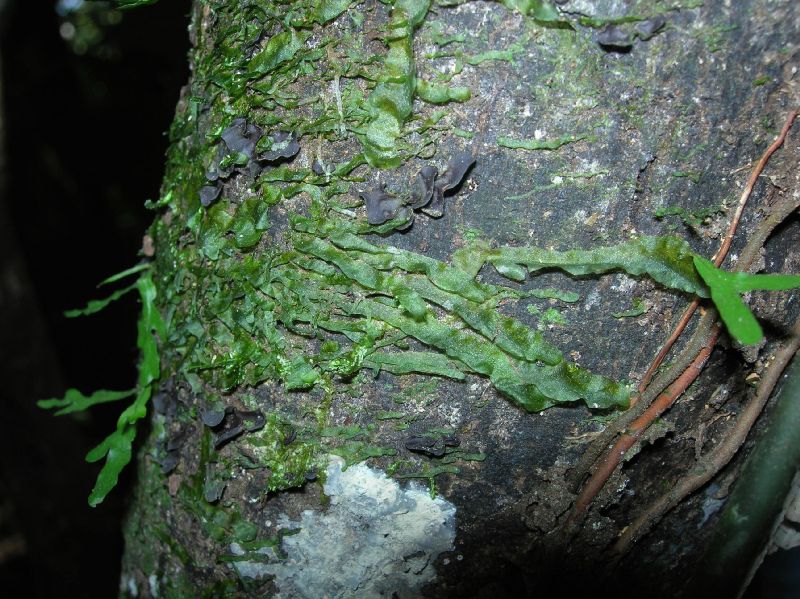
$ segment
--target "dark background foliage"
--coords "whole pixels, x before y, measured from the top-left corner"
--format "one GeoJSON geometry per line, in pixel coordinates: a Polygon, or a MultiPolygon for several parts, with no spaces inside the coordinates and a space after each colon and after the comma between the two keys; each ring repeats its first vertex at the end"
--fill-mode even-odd
{"type": "Polygon", "coordinates": [[[143,208],[144,200],[158,196],[169,127],[180,88],[188,79],[188,0],[170,0],[143,9],[121,12],[102,2],[86,2],[76,11],[68,10],[81,2],[48,0],[0,0],[4,149],[5,163],[0,184],[0,244],[3,282],[0,286],[0,356],[4,381],[0,396],[3,426],[0,441],[0,591],[6,597],[113,597],[117,593],[122,541],[120,528],[133,469],[128,469],[124,483],[99,507],[91,510],[85,502],[98,468],[83,462],[84,454],[114,429],[118,406],[109,406],[83,418],[56,418],[34,407],[36,399],[61,395],[68,386],[89,392],[98,388],[125,389],[135,385],[137,301],[133,294],[93,317],[68,320],[61,313],[106,293],[94,287],[102,279],[134,264],[152,214],[143,208]]]}

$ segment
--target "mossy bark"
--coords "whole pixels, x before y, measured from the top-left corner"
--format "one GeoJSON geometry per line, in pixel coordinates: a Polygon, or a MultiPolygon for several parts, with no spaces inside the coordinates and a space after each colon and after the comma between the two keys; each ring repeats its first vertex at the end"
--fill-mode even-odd
{"type": "MultiPolygon", "coordinates": [[[[687,471],[695,453],[725,433],[726,417],[745,401],[744,373],[763,367],[772,344],[744,357],[734,349],[716,349],[700,383],[666,417],[669,432],[625,464],[569,548],[553,548],[550,535],[574,497],[563,477],[600,424],[590,408],[600,387],[575,392],[586,402],[563,402],[562,386],[545,398],[556,406],[533,413],[475,363],[380,315],[421,309],[420,322],[477,335],[450,302],[408,292],[410,280],[423,289],[435,275],[377,262],[387,254],[463,266],[464,247],[533,246],[563,250],[608,245],[639,235],[677,234],[702,255],[713,255],[748,166],[771,141],[790,106],[797,104],[799,10],[794,2],[565,2],[556,22],[523,15],[524,2],[463,2],[450,7],[412,0],[284,3],[196,0],[192,13],[192,79],[181,93],[158,213],[150,234],[154,242],[154,278],[169,333],[161,342],[164,381],[155,399],[152,431],[139,452],[139,486],[127,522],[122,584],[123,596],[295,596],[269,576],[250,576],[235,564],[261,560],[282,568],[282,538],[305,510],[327,510],[322,486],[330,453],[423,483],[456,507],[455,547],[425,565],[437,574],[419,593],[431,597],[529,597],[550,583],[563,591],[602,579],[628,597],[644,587],[657,596],[677,597],[702,552],[737,465],[675,510],[612,572],[608,546],[645,504],[687,471]],[[439,219],[411,209],[417,172],[428,164],[443,170],[450,159],[467,151],[477,160],[463,183],[447,196],[439,219]],[[400,198],[390,209],[399,227],[370,228],[359,192],[383,186],[400,198]],[[608,23],[617,22],[631,44],[622,49],[597,44],[608,23]],[[665,207],[680,207],[690,226],[654,214],[665,207]],[[312,248],[315,239],[335,247],[356,265],[312,248]],[[296,156],[280,133],[291,133],[300,145],[296,156]],[[240,424],[240,434],[226,442],[223,435],[240,424]]],[[[574,278],[552,271],[513,283],[484,265],[475,282],[489,296],[482,308],[515,320],[533,335],[540,332],[565,360],[608,380],[638,380],[688,301],[685,295],[621,273],[574,278]],[[619,317],[637,301],[648,309],[637,316],[619,317]]],[[[769,178],[758,183],[732,253],[736,254],[775,193],[797,188],[798,145],[790,141],[770,165],[769,178]]],[[[756,298],[756,311],[775,340],[799,312],[790,292],[756,298]]],[[[768,271],[798,271],[797,222],[792,222],[765,248],[768,271]]],[[[510,351],[498,336],[480,341],[498,355],[510,351]]],[[[352,589],[333,596],[366,596],[352,589]]]]}

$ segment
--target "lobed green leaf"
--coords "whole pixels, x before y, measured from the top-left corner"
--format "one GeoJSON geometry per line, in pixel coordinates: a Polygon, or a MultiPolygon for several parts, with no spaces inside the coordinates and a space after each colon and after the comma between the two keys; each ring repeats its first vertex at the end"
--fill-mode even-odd
{"type": "Polygon", "coordinates": [[[313,11],[313,20],[320,24],[324,24],[338,17],[353,4],[353,0],[319,0],[316,4],[313,11]]]}
{"type": "MultiPolygon", "coordinates": [[[[162,339],[166,338],[166,328],[155,306],[156,290],[150,273],[145,271],[137,280],[134,285],[139,291],[142,303],[142,307],[138,325],[138,334],[137,341],[141,354],[139,369],[138,385],[134,402],[125,409],[118,419],[116,430],[86,455],[87,462],[95,462],[105,458],[105,462],[89,497],[89,504],[94,507],[103,501],[107,494],[116,486],[120,472],[131,460],[133,442],[136,432],[136,423],[146,416],[146,405],[150,398],[153,384],[160,376],[160,362],[157,343],[153,333],[160,335],[162,339]]],[[[116,392],[106,392],[100,391],[83,400],[73,396],[75,400],[72,405],[87,404],[92,399],[110,401],[123,398],[116,392]]],[[[127,397],[134,393],[125,391],[127,397]]]]}
{"type": "Polygon", "coordinates": [[[427,102],[434,104],[445,104],[453,101],[458,102],[464,102],[470,99],[471,95],[470,89],[466,87],[452,87],[445,85],[439,85],[430,83],[421,79],[417,80],[416,92],[419,98],[427,102]]]}
{"type": "Polygon", "coordinates": [[[249,62],[247,66],[248,70],[253,77],[259,77],[276,69],[277,67],[293,58],[299,49],[303,47],[306,37],[293,30],[284,31],[271,37],[262,51],[256,54],[249,62]]]}
{"type": "Polygon", "coordinates": [[[600,247],[588,250],[574,250],[560,251],[526,247],[503,247],[486,251],[485,260],[491,263],[515,263],[524,266],[531,272],[549,268],[557,268],[576,276],[621,270],[633,275],[647,275],[663,285],[708,298],[708,289],[694,267],[692,251],[686,241],[673,237],[654,237],[646,236],[613,246],[600,247]]]}
{"type": "Polygon", "coordinates": [[[94,405],[111,402],[130,397],[137,391],[135,389],[123,391],[101,390],[96,391],[90,395],[86,396],[76,389],[70,387],[63,398],[54,398],[41,400],[37,401],[37,406],[44,409],[61,408],[53,414],[58,416],[83,411],[94,405]]]}
{"type": "Polygon", "coordinates": [[[387,352],[379,351],[371,354],[364,362],[366,366],[379,370],[385,370],[394,374],[407,374],[411,373],[428,374],[450,378],[458,380],[463,380],[465,376],[456,363],[448,359],[440,353],[408,351],[396,352],[387,352]]]}
{"type": "Polygon", "coordinates": [[[392,7],[388,29],[388,51],[384,59],[382,73],[377,84],[368,97],[367,102],[370,118],[363,133],[359,134],[364,150],[364,156],[371,167],[392,168],[398,166],[401,161],[397,145],[404,124],[411,114],[416,86],[416,71],[412,43],[413,33],[422,22],[430,7],[430,0],[397,0],[392,7]]]}
{"type": "Polygon", "coordinates": [[[565,145],[587,139],[587,136],[565,135],[561,137],[553,140],[545,140],[529,139],[517,140],[502,136],[497,138],[497,144],[502,147],[513,149],[538,150],[555,150],[565,145]]]}
{"type": "Polygon", "coordinates": [[[90,506],[95,507],[102,502],[110,491],[116,486],[120,473],[130,461],[132,456],[132,445],[135,438],[136,430],[135,426],[128,426],[120,430],[116,430],[87,454],[86,461],[92,463],[105,458],[105,462],[90,494],[88,500],[90,506]]]}
{"type": "Polygon", "coordinates": [[[117,5],[120,9],[129,9],[147,5],[156,3],[159,0],[114,0],[117,5]]]}
{"type": "Polygon", "coordinates": [[[497,390],[528,411],[539,411],[557,403],[584,400],[592,408],[626,407],[629,397],[629,391],[624,385],[562,361],[554,365],[543,365],[515,360],[492,343],[469,331],[456,328],[429,315],[424,321],[416,321],[406,316],[399,310],[374,300],[364,299],[351,308],[351,312],[383,321],[430,346],[439,350],[471,371],[488,376],[497,390]]]}
{"type": "Polygon", "coordinates": [[[118,281],[131,275],[136,274],[151,267],[151,262],[141,262],[141,263],[110,276],[99,283],[98,287],[106,285],[118,281]]]}
{"type": "Polygon", "coordinates": [[[81,316],[86,316],[94,314],[102,310],[111,303],[119,299],[137,287],[136,282],[127,287],[115,291],[110,295],[105,298],[100,299],[90,300],[84,308],[68,310],[64,312],[64,316],[68,318],[75,318],[81,316]]]}

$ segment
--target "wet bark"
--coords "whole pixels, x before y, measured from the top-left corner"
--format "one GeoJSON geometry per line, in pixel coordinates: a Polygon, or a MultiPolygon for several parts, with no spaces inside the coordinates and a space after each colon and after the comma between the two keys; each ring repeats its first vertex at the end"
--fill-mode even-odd
{"type": "MultiPolygon", "coordinates": [[[[564,479],[606,417],[577,401],[530,413],[511,402],[484,376],[468,373],[464,380],[415,374],[331,377],[332,388],[288,389],[274,378],[224,389],[218,378],[187,379],[180,349],[163,340],[165,381],[156,397],[153,431],[139,452],[139,486],[127,522],[121,593],[126,596],[221,596],[363,596],[492,597],[531,597],[545,587],[566,591],[607,586],[623,595],[680,596],[705,548],[742,456],[671,513],[614,568],[607,548],[641,509],[686,473],[697,452],[714,447],[747,397],[745,375],[762,369],[775,344],[798,315],[796,293],[777,293],[753,298],[751,304],[767,330],[768,343],[744,353],[725,342],[716,348],[699,382],[664,418],[658,434],[615,474],[569,547],[553,545],[553,533],[575,496],[564,479]],[[419,483],[401,477],[416,475],[455,510],[453,549],[441,550],[436,543],[397,557],[418,579],[388,576],[383,588],[352,578],[344,555],[360,556],[359,543],[378,543],[371,537],[336,538],[333,522],[347,491],[331,492],[331,480],[345,477],[327,463],[328,452],[363,459],[372,451],[365,477],[381,471],[399,476],[399,494],[419,483]],[[304,479],[269,493],[281,464],[260,461],[265,431],[280,435],[284,459],[301,459],[290,449],[302,442],[314,455],[304,479]],[[314,539],[330,544],[327,559],[300,550],[314,539]],[[237,415],[244,421],[230,443],[219,439],[237,415]],[[314,522],[329,531],[328,536],[303,538],[314,522]],[[313,432],[308,414],[325,424],[313,432]]],[[[713,255],[748,172],[798,99],[800,10],[794,2],[714,2],[693,8],[664,3],[570,1],[559,5],[568,28],[536,21],[495,2],[473,2],[432,9],[412,37],[417,77],[428,81],[452,73],[451,85],[470,89],[468,101],[435,105],[415,99],[406,137],[418,151],[390,171],[362,164],[349,177],[341,208],[363,221],[367,216],[355,193],[386,184],[389,191],[406,189],[423,166],[433,164],[441,171],[451,157],[469,151],[477,162],[437,219],[418,212],[411,228],[372,240],[449,263],[454,252],[478,238],[493,247],[529,245],[563,250],[609,245],[638,234],[681,236],[701,255],[713,255]],[[622,42],[582,17],[619,19],[622,42]],[[686,223],[676,216],[656,217],[657,209],[682,208],[686,223]]],[[[383,56],[388,7],[378,2],[355,3],[348,14],[308,28],[307,50],[334,38],[315,81],[295,80],[287,88],[317,99],[290,110],[278,103],[266,111],[249,80],[240,98],[231,97],[231,82],[214,87],[207,60],[224,60],[214,44],[229,23],[226,2],[197,2],[192,14],[194,78],[183,91],[173,132],[173,164],[164,186],[173,192],[154,225],[156,279],[165,312],[176,295],[170,286],[185,263],[161,258],[164,253],[200,246],[191,219],[210,218],[198,199],[202,185],[221,188],[208,205],[236,206],[262,192],[265,177],[285,192],[295,182],[277,181],[273,163],[260,170],[235,169],[221,185],[208,175],[223,130],[234,116],[245,116],[268,132],[311,121],[336,103],[334,83],[344,95],[346,125],[348,88],[369,97],[371,84],[356,67],[333,80],[328,59],[358,36],[363,55],[383,56]]],[[[539,331],[570,360],[591,371],[618,380],[638,381],[691,297],[618,272],[589,278],[547,272],[526,279],[520,290],[554,288],[581,296],[577,303],[544,298],[501,302],[495,309],[539,331]],[[620,316],[638,300],[645,309],[640,315],[620,316]]],[[[792,136],[757,185],[734,243],[734,256],[778,195],[797,193],[799,147],[792,136]]],[[[323,188],[311,166],[343,164],[363,149],[357,130],[299,135],[300,152],[284,165],[323,188]]],[[[307,214],[312,204],[307,190],[269,208],[270,227],[256,245],[236,252],[259,259],[271,247],[289,247],[289,213],[307,214]]],[[[766,244],[763,263],[769,272],[800,272],[796,216],[766,244]]],[[[251,61],[279,32],[279,22],[263,15],[252,18],[240,51],[251,61]]],[[[198,312],[213,320],[213,293],[207,290],[177,306],[198,302],[198,312]]],[[[507,285],[506,280],[485,266],[478,277],[486,284],[507,285]]],[[[205,266],[214,261],[201,251],[191,255],[205,266]]]]}

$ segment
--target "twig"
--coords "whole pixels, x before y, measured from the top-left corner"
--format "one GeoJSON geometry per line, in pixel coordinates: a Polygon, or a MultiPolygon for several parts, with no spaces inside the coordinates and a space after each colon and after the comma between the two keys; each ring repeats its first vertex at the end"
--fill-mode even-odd
{"type": "MultiPolygon", "coordinates": [[[[674,331],[664,344],[638,386],[638,393],[632,399],[631,408],[613,424],[609,425],[584,453],[580,461],[573,470],[570,479],[574,487],[579,485],[602,452],[610,446],[611,441],[636,417],[641,414],[655,397],[673,381],[699,351],[699,345],[705,342],[704,337],[695,335],[676,359],[673,367],[666,372],[666,376],[659,376],[651,386],[651,380],[674,344],[685,329],[699,305],[699,299],[695,299],[685,311],[674,331]]],[[[744,189],[739,202],[739,208],[716,255],[724,259],[730,246],[729,240],[735,232],[743,207],[752,191],[755,182],[765,166],[768,159],[785,139],[788,129],[797,115],[797,111],[793,111],[789,116],[778,138],[767,150],[757,164],[744,189]]],[[[763,240],[757,247],[748,245],[758,251],[775,225],[767,227],[763,240]]],[[[754,258],[745,261],[743,255],[741,263],[750,264],[754,258]]]]}
{"type": "MultiPolygon", "coordinates": [[[[790,112],[779,135],[776,139],[763,154],[753,170],[742,192],[738,205],[722,243],[712,259],[716,266],[720,266],[727,255],[745,206],[751,194],[755,184],[773,153],[782,145],[791,126],[798,114],[796,110],[790,112]]],[[[678,324],[659,352],[642,378],[639,388],[640,393],[647,387],[654,373],[658,369],[673,345],[682,333],[699,305],[699,300],[695,299],[684,312],[678,324]]]]}
{"type": "MultiPolygon", "coordinates": [[[[757,260],[760,250],[773,230],[800,206],[800,199],[787,197],[773,208],[752,234],[747,244],[741,253],[736,270],[747,271],[757,260]]],[[[582,518],[589,505],[618,465],[619,461],[608,471],[608,467],[613,463],[609,459],[618,447],[614,445],[583,490],[570,515],[564,528],[564,533],[571,534],[582,518]],[[602,469],[605,480],[599,473],[602,469]]],[[[711,309],[704,316],[680,357],[692,352],[700,340],[704,346],[708,344],[707,334],[711,332],[704,327],[712,322],[717,315],[711,309]]],[[[643,401],[634,408],[636,417],[627,419],[623,427],[627,427],[629,423],[639,419],[646,411],[647,396],[643,396],[643,401]]],[[[620,429],[616,425],[612,435],[604,435],[602,439],[598,439],[597,446],[601,449],[612,446],[610,442],[620,429]]],[[[656,378],[656,383],[660,382],[665,375],[670,376],[673,368],[656,378]]],[[[651,389],[656,388],[655,382],[646,393],[650,395],[651,389]]],[[[583,461],[575,468],[586,467],[583,461]]],[[[591,468],[596,458],[587,463],[591,468]]],[[[580,483],[580,479],[572,481],[580,483]]],[[[596,451],[595,456],[600,454],[596,451]]]]}
{"type": "Polygon", "coordinates": [[[568,532],[581,521],[586,510],[621,462],[623,457],[642,435],[652,422],[671,406],[699,375],[713,348],[719,333],[719,324],[715,324],[706,343],[689,366],[684,371],[638,418],[633,421],[626,431],[622,433],[612,448],[606,454],[600,465],[583,488],[573,507],[572,511],[565,524],[565,530],[568,532]]]}
{"type": "Polygon", "coordinates": [[[758,178],[761,174],[772,154],[782,145],[791,126],[799,111],[793,110],[789,114],[785,122],[779,135],[764,153],[751,174],[742,192],[738,206],[727,232],[719,249],[712,259],[716,266],[720,266],[727,255],[746,203],[758,178]]]}
{"type": "MultiPolygon", "coordinates": [[[[713,477],[728,462],[744,440],[753,422],[761,411],[775,384],[772,379],[777,380],[786,365],[781,362],[788,352],[790,358],[800,345],[800,318],[793,327],[790,339],[775,355],[775,360],[760,385],[756,397],[747,405],[734,426],[732,435],[721,443],[715,450],[696,464],[688,478],[681,481],[668,493],[651,504],[625,531],[615,547],[615,551],[622,553],[628,550],[629,546],[644,535],[670,510],[713,477]],[[763,404],[759,408],[759,400],[763,404]]],[[[800,206],[800,199],[787,197],[775,206],[752,234],[739,259],[736,270],[746,271],[756,262],[760,251],[772,231],[800,206]]]]}
{"type": "Polygon", "coordinates": [[[569,474],[569,481],[572,487],[577,490],[597,461],[603,451],[610,448],[615,437],[623,431],[637,418],[642,414],[661,392],[680,376],[707,342],[716,315],[712,312],[705,312],[692,336],[668,369],[658,374],[652,385],[642,393],[638,402],[627,410],[601,432],[593,442],[584,451],[579,461],[569,474]]]}
{"type": "MultiPolygon", "coordinates": [[[[678,378],[671,382],[667,390],[656,398],[650,406],[644,401],[636,406],[638,415],[625,430],[630,418],[618,419],[619,423],[610,426],[608,434],[601,435],[593,444],[593,451],[587,451],[577,468],[578,472],[576,477],[579,484],[587,465],[591,466],[602,450],[608,448],[602,460],[582,490],[561,530],[569,536],[582,520],[588,507],[616,469],[625,453],[630,449],[655,418],[668,409],[699,374],[693,367],[704,364],[719,333],[719,326],[715,324],[709,338],[703,340],[702,347],[695,356],[694,350],[681,352],[681,357],[693,355],[691,363],[678,378]],[[613,446],[609,443],[618,434],[619,438],[613,446]]],[[[755,183],[770,157],[783,142],[790,127],[797,115],[797,111],[792,110],[779,136],[762,156],[748,180],[731,224],[714,259],[717,265],[721,264],[728,252],[745,204],[751,193],[755,183]]],[[[750,239],[737,265],[737,270],[747,270],[755,260],[759,251],[772,229],[784,219],[776,219],[776,212],[784,213],[789,202],[785,202],[762,222],[750,239]]],[[[690,319],[699,302],[693,302],[681,318],[681,326],[670,336],[669,345],[665,344],[654,363],[645,375],[649,379],[658,367],[670,348],[690,319]]],[[[641,395],[642,399],[651,388],[657,389],[655,393],[660,393],[661,386],[649,385],[641,395]]],[[[656,381],[661,382],[662,376],[656,381]]]]}
{"type": "Polygon", "coordinates": [[[700,303],[699,299],[695,298],[687,308],[670,336],[665,342],[648,369],[643,376],[638,388],[640,395],[648,386],[653,376],[664,360],[674,344],[683,332],[694,314],[700,303]]]}
{"type": "Polygon", "coordinates": [[[731,431],[720,444],[697,461],[691,471],[690,475],[683,478],[666,493],[653,502],[637,519],[626,528],[614,546],[612,551],[623,556],[637,540],[649,532],[658,521],[685,498],[713,478],[733,457],[744,442],[753,425],[762,411],[782,373],[800,347],[800,318],[793,327],[790,339],[775,353],[773,362],[762,379],[755,397],[749,402],[737,419],[731,431]]]}

